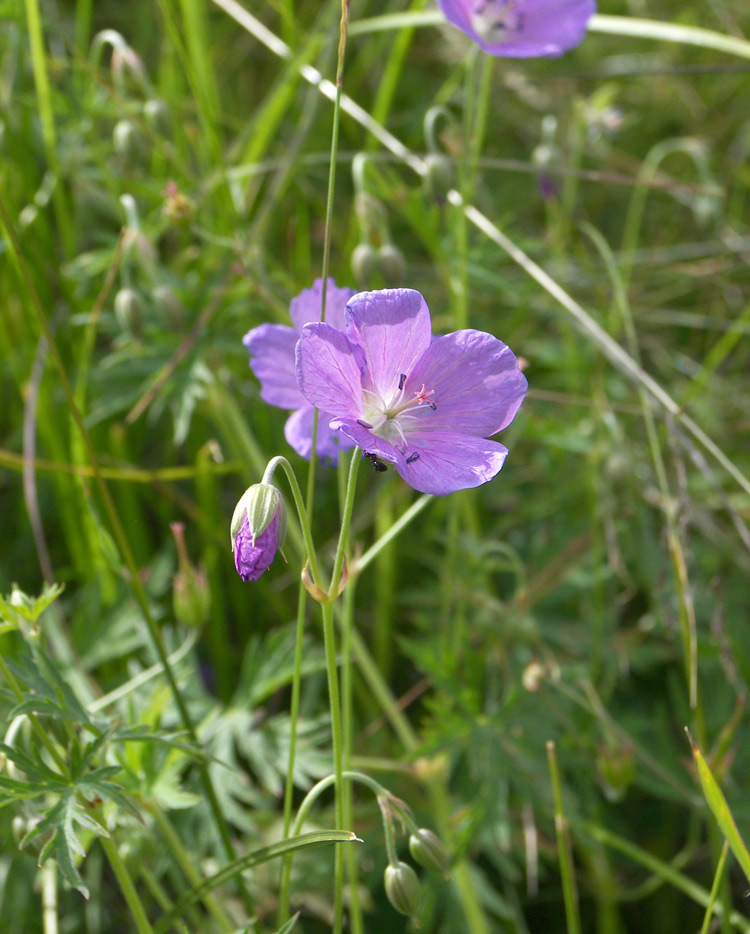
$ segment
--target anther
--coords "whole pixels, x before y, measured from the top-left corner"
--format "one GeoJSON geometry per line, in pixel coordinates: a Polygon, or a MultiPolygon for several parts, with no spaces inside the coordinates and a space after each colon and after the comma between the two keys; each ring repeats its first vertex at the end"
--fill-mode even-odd
{"type": "Polygon", "coordinates": [[[357,424],[366,429],[371,430],[373,427],[373,425],[369,423],[362,419],[357,419],[357,424]]]}
{"type": "Polygon", "coordinates": [[[437,407],[435,403],[430,400],[424,400],[426,401],[428,406],[434,411],[436,411],[437,407]]]}
{"type": "Polygon", "coordinates": [[[402,390],[407,378],[406,374],[401,373],[400,376],[398,387],[399,390],[402,390]]]}
{"type": "Polygon", "coordinates": [[[406,464],[410,464],[414,462],[420,458],[419,452],[414,452],[406,458],[406,464]]]}

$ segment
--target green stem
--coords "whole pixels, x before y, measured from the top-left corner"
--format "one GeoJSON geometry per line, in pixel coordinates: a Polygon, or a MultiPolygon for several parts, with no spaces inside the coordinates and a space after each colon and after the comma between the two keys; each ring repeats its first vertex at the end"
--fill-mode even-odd
{"type": "Polygon", "coordinates": [[[111,837],[101,837],[100,841],[134,921],[139,934],[153,934],[153,929],[149,921],[144,908],[129,872],[117,849],[116,845],[111,837]]]}
{"type": "MultiPolygon", "coordinates": [[[[297,619],[292,687],[290,706],[290,724],[289,755],[286,774],[283,813],[283,839],[289,839],[291,826],[294,786],[294,770],[299,717],[302,659],[307,591],[301,582],[298,594],[297,619]]],[[[279,910],[277,920],[279,928],[285,923],[289,915],[290,873],[287,868],[291,858],[287,856],[282,859],[280,879],[279,910]]]]}
{"type": "Polygon", "coordinates": [[[547,745],[548,760],[554,795],[555,823],[558,850],[568,934],[581,934],[581,927],[570,844],[568,823],[563,810],[561,787],[554,742],[548,740],[547,745]]]}
{"type": "MultiPolygon", "coordinates": [[[[203,881],[201,874],[197,870],[186,849],[168,818],[158,805],[154,803],[149,805],[148,808],[173,857],[192,887],[199,887],[203,881]]],[[[235,931],[236,927],[212,892],[205,892],[202,897],[205,907],[218,923],[222,930],[228,934],[235,931]]]]}

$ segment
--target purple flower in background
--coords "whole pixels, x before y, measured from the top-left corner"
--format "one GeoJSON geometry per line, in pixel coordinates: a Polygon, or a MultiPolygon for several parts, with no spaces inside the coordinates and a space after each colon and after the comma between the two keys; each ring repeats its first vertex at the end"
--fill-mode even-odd
{"type": "Polygon", "coordinates": [[[493,335],[475,330],[463,330],[444,336],[432,337],[430,313],[421,294],[409,288],[358,293],[347,304],[345,333],[321,322],[307,325],[297,346],[297,377],[300,390],[311,404],[333,415],[329,427],[344,434],[367,454],[394,464],[401,477],[418,491],[441,495],[483,484],[499,473],[508,451],[503,445],[486,439],[510,424],[525,395],[528,385],[511,350],[493,335]]]}
{"type": "MultiPolygon", "coordinates": [[[[292,300],[289,310],[294,327],[272,324],[264,324],[250,330],[242,339],[251,356],[250,366],[261,385],[261,398],[270,404],[281,408],[294,410],[285,425],[285,439],[298,454],[309,460],[312,446],[313,408],[299,391],[295,373],[295,347],[304,325],[310,322],[319,322],[321,313],[322,279],[317,279],[311,289],[305,290],[292,300]]],[[[321,412],[319,416],[316,447],[318,456],[333,463],[337,462],[339,449],[354,447],[345,436],[335,434],[327,427],[331,416],[321,412]]],[[[346,302],[355,292],[351,289],[337,287],[333,279],[328,278],[326,309],[326,322],[335,328],[343,329],[346,302]]]]}
{"type": "Polygon", "coordinates": [[[596,11],[595,0],[439,0],[440,7],[447,20],[464,32],[486,52],[492,55],[514,57],[559,56],[580,43],[584,37],[588,20],[596,11]]]}

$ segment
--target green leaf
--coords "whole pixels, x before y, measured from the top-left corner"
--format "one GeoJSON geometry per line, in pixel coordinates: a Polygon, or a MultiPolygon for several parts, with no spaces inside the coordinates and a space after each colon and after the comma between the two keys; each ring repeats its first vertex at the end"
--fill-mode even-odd
{"type": "Polygon", "coordinates": [[[245,856],[231,862],[220,871],[191,889],[176,902],[170,910],[163,915],[154,929],[154,934],[160,934],[169,928],[175,918],[179,916],[183,909],[214,889],[243,871],[298,849],[330,843],[359,841],[353,832],[338,830],[306,833],[251,852],[245,856]]]}
{"type": "Polygon", "coordinates": [[[721,831],[749,881],[750,881],[750,854],[737,828],[727,802],[704,757],[686,729],[691,746],[701,785],[706,801],[718,824],[721,831]]]}

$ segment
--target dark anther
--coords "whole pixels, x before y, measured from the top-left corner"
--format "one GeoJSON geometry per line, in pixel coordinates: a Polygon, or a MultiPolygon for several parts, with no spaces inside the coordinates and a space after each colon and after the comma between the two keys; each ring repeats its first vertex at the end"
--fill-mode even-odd
{"type": "Polygon", "coordinates": [[[414,462],[420,458],[420,454],[418,452],[414,452],[406,458],[406,464],[410,464],[414,462]]]}
{"type": "Polygon", "coordinates": [[[426,400],[429,407],[434,411],[436,411],[437,407],[435,403],[429,400],[426,400]]]}
{"type": "Polygon", "coordinates": [[[402,390],[407,378],[406,374],[401,373],[400,376],[398,387],[399,390],[402,390]]]}
{"type": "Polygon", "coordinates": [[[366,429],[372,429],[373,425],[361,419],[357,419],[357,424],[366,429]]]}

